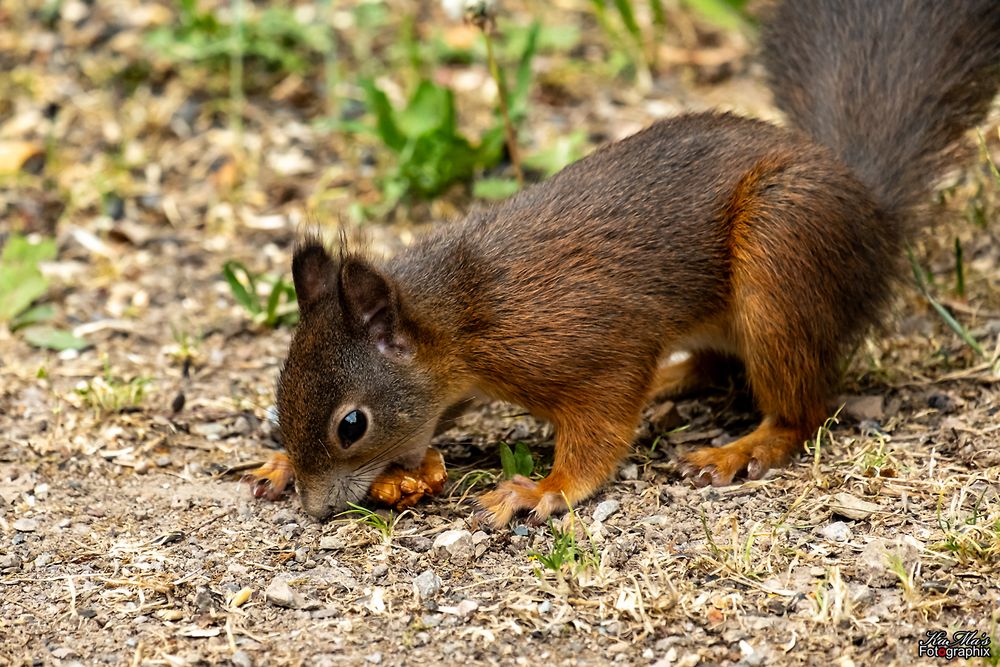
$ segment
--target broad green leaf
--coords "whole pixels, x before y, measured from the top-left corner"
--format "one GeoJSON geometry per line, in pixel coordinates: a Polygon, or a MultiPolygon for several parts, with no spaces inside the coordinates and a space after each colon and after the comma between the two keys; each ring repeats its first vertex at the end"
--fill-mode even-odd
{"type": "Polygon", "coordinates": [[[362,81],[361,85],[365,92],[367,104],[370,111],[376,115],[376,131],[386,146],[398,153],[403,150],[407,142],[406,138],[400,130],[396,123],[393,110],[387,96],[370,79],[362,81]]]}
{"type": "Polygon", "coordinates": [[[455,114],[453,94],[450,89],[436,85],[431,81],[423,80],[419,84],[404,111],[396,116],[399,129],[411,140],[438,130],[443,130],[450,134],[454,134],[455,124],[455,114]]]}
{"type": "Polygon", "coordinates": [[[35,325],[22,330],[26,341],[37,347],[59,351],[70,349],[80,350],[90,346],[87,341],[67,331],[61,330],[48,325],[35,325]]]}
{"type": "Polygon", "coordinates": [[[232,293],[237,302],[255,316],[262,311],[256,291],[256,286],[253,276],[243,264],[234,260],[230,260],[223,265],[223,274],[230,287],[232,293]],[[242,272],[246,282],[246,286],[241,282],[236,272],[242,272]]]}
{"type": "Polygon", "coordinates": [[[534,470],[534,461],[531,452],[525,443],[521,442],[517,442],[513,454],[515,461],[515,467],[518,474],[527,477],[531,475],[534,470]]]}
{"type": "Polygon", "coordinates": [[[582,157],[587,140],[587,135],[585,131],[579,130],[568,135],[560,137],[549,147],[526,157],[523,162],[524,166],[533,170],[540,171],[547,177],[556,173],[566,166],[582,157]]]}
{"type": "Polygon", "coordinates": [[[0,255],[0,266],[7,266],[16,264],[36,266],[40,262],[52,260],[56,255],[56,244],[54,239],[45,238],[35,243],[30,242],[26,237],[15,233],[9,237],[3,247],[3,251],[0,255]]]}
{"type": "Polygon", "coordinates": [[[48,282],[34,266],[5,266],[0,267],[0,321],[7,321],[12,319],[30,306],[32,302],[46,293],[48,286],[48,282]]]}
{"type": "Polygon", "coordinates": [[[13,331],[28,326],[41,323],[49,320],[53,318],[55,314],[55,308],[50,304],[43,304],[38,306],[31,308],[21,313],[10,321],[10,330],[13,331]]]}
{"type": "Polygon", "coordinates": [[[505,443],[501,442],[499,448],[499,452],[502,470],[505,478],[508,479],[512,478],[517,473],[517,469],[514,455],[509,446],[505,443]]]}

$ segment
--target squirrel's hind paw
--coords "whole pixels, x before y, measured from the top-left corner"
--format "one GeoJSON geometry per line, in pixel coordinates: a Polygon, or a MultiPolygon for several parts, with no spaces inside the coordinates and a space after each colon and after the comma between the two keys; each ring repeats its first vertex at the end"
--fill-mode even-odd
{"type": "Polygon", "coordinates": [[[478,517],[496,528],[501,528],[508,524],[515,514],[530,510],[530,522],[542,524],[551,514],[565,512],[568,508],[562,494],[550,491],[544,491],[539,483],[522,476],[518,475],[498,485],[496,489],[481,496],[478,500],[481,510],[478,517]]]}
{"type": "Polygon", "coordinates": [[[753,432],[729,444],[719,447],[703,447],[683,455],[680,469],[683,475],[693,480],[696,486],[702,487],[707,485],[724,486],[731,484],[736,476],[743,474],[750,480],[761,479],[769,469],[785,465],[796,450],[802,446],[803,439],[797,436],[798,430],[773,426],[765,422],[753,432]]]}
{"type": "Polygon", "coordinates": [[[280,498],[294,477],[292,466],[286,454],[280,452],[275,454],[261,466],[245,475],[242,480],[250,485],[253,496],[257,498],[264,498],[273,502],[280,498]]]}

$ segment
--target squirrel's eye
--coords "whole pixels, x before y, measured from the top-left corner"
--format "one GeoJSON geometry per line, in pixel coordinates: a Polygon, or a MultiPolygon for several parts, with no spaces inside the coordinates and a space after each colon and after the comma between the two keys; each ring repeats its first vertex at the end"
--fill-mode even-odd
{"type": "Polygon", "coordinates": [[[337,429],[337,435],[342,447],[347,448],[362,438],[367,430],[367,419],[364,413],[359,410],[354,410],[347,414],[341,421],[337,429]]]}

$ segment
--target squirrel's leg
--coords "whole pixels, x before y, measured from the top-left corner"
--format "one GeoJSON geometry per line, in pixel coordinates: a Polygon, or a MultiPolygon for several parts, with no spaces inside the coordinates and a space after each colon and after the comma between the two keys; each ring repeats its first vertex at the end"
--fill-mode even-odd
{"type": "Polygon", "coordinates": [[[634,406],[622,411],[618,419],[608,419],[610,413],[608,406],[593,405],[586,411],[575,405],[573,414],[561,414],[552,416],[556,431],[555,462],[548,476],[541,480],[534,481],[522,476],[517,476],[498,485],[496,489],[481,496],[478,501],[490,523],[499,528],[507,524],[516,513],[530,510],[533,521],[542,521],[552,514],[564,512],[571,506],[589,497],[611,474],[630,446],[638,419],[639,401],[634,406]]]}
{"type": "Polygon", "coordinates": [[[748,378],[756,401],[764,416],[762,423],[751,433],[725,446],[700,448],[685,455],[682,471],[699,485],[712,484],[718,486],[731,484],[735,476],[744,472],[749,479],[760,479],[770,468],[784,466],[823,422],[825,415],[824,387],[825,375],[817,365],[815,356],[802,341],[788,341],[783,344],[775,331],[773,335],[751,336],[745,358],[748,378]]]}
{"type": "Polygon", "coordinates": [[[294,474],[290,461],[284,452],[276,452],[262,465],[244,476],[243,481],[249,483],[254,497],[259,498],[263,497],[268,500],[276,500],[281,497],[289,483],[293,480],[294,474]]]}

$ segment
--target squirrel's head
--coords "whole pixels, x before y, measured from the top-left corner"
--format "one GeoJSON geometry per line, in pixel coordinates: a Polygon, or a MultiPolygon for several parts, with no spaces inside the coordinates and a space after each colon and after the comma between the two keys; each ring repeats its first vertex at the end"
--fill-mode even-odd
{"type": "Polygon", "coordinates": [[[282,439],[295,472],[296,484],[305,512],[320,519],[364,498],[373,480],[392,462],[414,468],[423,458],[441,410],[434,398],[432,374],[420,368],[414,325],[405,318],[397,291],[390,279],[361,257],[345,253],[334,259],[319,240],[307,240],[295,251],[292,269],[301,318],[277,384],[277,406],[282,439]]]}

